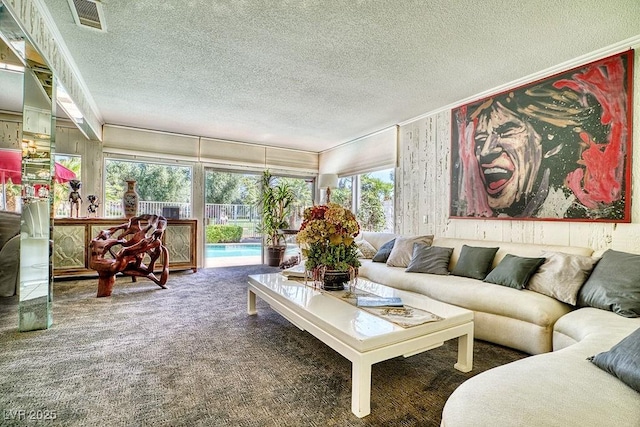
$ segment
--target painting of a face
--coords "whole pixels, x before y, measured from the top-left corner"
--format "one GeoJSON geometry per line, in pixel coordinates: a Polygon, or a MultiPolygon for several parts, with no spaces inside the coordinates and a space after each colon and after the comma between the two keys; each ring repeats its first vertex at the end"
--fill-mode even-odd
{"type": "Polygon", "coordinates": [[[504,209],[521,200],[523,196],[531,192],[540,166],[542,154],[541,137],[528,122],[524,121],[515,114],[499,103],[495,103],[478,116],[474,139],[475,147],[475,153],[480,169],[481,176],[486,190],[489,206],[493,209],[504,209]]]}
{"type": "Polygon", "coordinates": [[[449,211],[451,218],[533,219],[581,221],[630,222],[632,133],[631,128],[634,51],[630,50],[585,64],[543,79],[464,104],[451,110],[451,170],[449,211]]]}

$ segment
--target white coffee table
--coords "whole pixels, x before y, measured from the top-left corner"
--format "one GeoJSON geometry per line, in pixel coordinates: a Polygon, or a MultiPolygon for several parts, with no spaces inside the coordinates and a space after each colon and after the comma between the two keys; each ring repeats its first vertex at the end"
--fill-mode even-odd
{"type": "Polygon", "coordinates": [[[444,319],[407,328],[397,325],[296,280],[289,280],[280,273],[248,276],[248,314],[256,315],[256,295],[265,301],[276,311],[300,329],[307,331],[352,362],[352,412],[360,418],[370,414],[371,368],[373,364],[399,356],[408,357],[440,346],[447,340],[458,338],[458,356],[453,368],[466,373],[472,369],[473,357],[473,312],[459,307],[440,302],[419,294],[398,290],[366,280],[359,279],[358,288],[383,297],[399,296],[405,305],[429,311],[444,319]]]}

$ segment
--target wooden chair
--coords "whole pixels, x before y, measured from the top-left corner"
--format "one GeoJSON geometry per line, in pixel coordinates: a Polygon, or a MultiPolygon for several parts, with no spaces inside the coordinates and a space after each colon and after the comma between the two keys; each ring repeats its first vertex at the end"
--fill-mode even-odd
{"type": "Polygon", "coordinates": [[[128,222],[102,231],[90,242],[90,252],[89,267],[97,271],[99,276],[97,297],[103,297],[110,296],[115,282],[115,274],[120,273],[130,276],[135,283],[137,277],[145,277],[158,284],[161,288],[165,288],[169,272],[168,267],[169,259],[168,252],[161,239],[167,226],[167,221],[163,216],[145,214],[131,218],[128,222]],[[162,270],[159,278],[154,274],[155,262],[162,256],[162,270]],[[150,260],[147,266],[142,262],[147,254],[150,260]]]}

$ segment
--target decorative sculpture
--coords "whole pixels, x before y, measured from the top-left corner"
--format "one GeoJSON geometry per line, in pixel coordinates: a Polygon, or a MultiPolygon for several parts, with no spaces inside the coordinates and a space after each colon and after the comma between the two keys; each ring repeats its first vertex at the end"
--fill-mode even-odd
{"type": "Polygon", "coordinates": [[[99,206],[99,204],[97,196],[93,195],[88,195],[87,198],[89,202],[89,206],[87,208],[88,213],[88,217],[96,217],[97,215],[97,210],[99,206]]]}
{"type": "Polygon", "coordinates": [[[82,199],[79,191],[81,187],[81,181],[74,179],[68,181],[72,191],[70,193],[68,199],[71,205],[70,208],[70,216],[73,217],[74,206],[75,207],[76,217],[77,219],[79,216],[79,210],[83,200],[82,199]]]}
{"type": "Polygon", "coordinates": [[[168,278],[169,271],[168,267],[169,261],[168,252],[161,239],[167,226],[167,221],[163,216],[145,214],[130,218],[128,222],[102,231],[90,242],[90,252],[89,267],[97,271],[99,276],[97,297],[103,297],[110,296],[115,282],[115,274],[121,273],[132,277],[132,281],[136,281],[136,277],[145,277],[151,280],[164,289],[168,278]],[[159,279],[154,273],[155,262],[161,257],[162,269],[159,279]],[[149,257],[148,266],[143,263],[145,256],[149,257]]]}

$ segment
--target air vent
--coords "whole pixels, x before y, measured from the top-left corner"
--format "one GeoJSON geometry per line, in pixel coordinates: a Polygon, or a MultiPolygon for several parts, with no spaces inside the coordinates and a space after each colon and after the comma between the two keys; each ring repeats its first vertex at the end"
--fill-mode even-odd
{"type": "Polygon", "coordinates": [[[86,27],[102,31],[106,31],[102,9],[102,5],[100,2],[92,0],[68,0],[75,22],[82,27],[86,27]]]}

